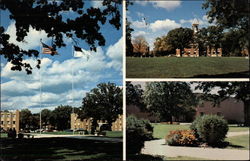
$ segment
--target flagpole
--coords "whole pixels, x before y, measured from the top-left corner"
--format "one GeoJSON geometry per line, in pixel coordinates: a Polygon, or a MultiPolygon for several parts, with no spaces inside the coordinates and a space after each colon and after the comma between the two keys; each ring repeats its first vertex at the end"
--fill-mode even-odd
{"type": "MultiPolygon", "coordinates": [[[[72,98],[71,98],[72,100],[71,101],[72,101],[73,114],[74,114],[74,107],[73,107],[73,64],[71,68],[71,71],[72,73],[71,74],[72,74],[72,98]]],[[[74,125],[73,127],[73,135],[74,135],[74,129],[75,129],[75,118],[73,118],[73,125],[74,125]]],[[[72,58],[74,58],[74,50],[73,50],[73,44],[72,44],[72,58]]],[[[74,115],[75,116],[75,115],[74,115]]]]}
{"type": "MultiPolygon", "coordinates": [[[[41,118],[42,104],[42,90],[41,75],[41,63],[40,66],[40,70],[39,74],[40,84],[40,128],[39,132],[40,130],[40,134],[41,136],[42,122],[41,118]]],[[[42,46],[40,43],[40,62],[42,62],[42,46]]]]}

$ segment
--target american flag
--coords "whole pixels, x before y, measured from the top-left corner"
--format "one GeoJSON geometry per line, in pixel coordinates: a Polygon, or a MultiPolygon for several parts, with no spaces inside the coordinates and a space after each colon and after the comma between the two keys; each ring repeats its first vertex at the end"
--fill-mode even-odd
{"type": "Polygon", "coordinates": [[[42,44],[43,48],[42,49],[42,53],[45,54],[57,55],[58,54],[56,50],[54,48],[43,43],[42,44]]]}

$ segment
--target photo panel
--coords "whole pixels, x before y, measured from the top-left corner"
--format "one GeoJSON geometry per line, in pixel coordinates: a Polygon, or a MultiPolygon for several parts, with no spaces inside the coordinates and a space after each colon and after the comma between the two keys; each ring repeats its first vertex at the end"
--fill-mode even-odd
{"type": "Polygon", "coordinates": [[[249,112],[250,86],[249,82],[225,81],[146,81],[135,81],[126,81],[126,154],[127,160],[155,160],[159,161],[172,160],[245,160],[249,159],[249,112]]]}
{"type": "Polygon", "coordinates": [[[1,117],[0,140],[0,161],[7,161],[51,160],[70,161],[89,160],[93,161],[108,160],[123,160],[123,68],[123,53],[124,49],[123,30],[123,1],[111,0],[113,1],[101,0],[92,1],[86,0],[69,1],[53,0],[5,0],[0,2],[0,33],[1,89],[1,106],[0,111],[1,117]]]}
{"type": "Polygon", "coordinates": [[[175,0],[160,1],[155,0],[151,1],[131,1],[127,7],[126,18],[126,78],[249,78],[249,10],[248,2],[245,0],[239,2],[233,1],[220,1],[216,4],[211,0],[201,0],[195,1],[187,0],[183,1],[175,0]],[[235,10],[235,14],[228,14],[231,10],[235,10]]]}

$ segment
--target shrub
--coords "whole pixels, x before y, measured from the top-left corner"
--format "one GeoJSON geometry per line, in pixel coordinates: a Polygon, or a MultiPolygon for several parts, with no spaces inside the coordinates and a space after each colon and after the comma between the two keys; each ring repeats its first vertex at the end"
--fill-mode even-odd
{"type": "Polygon", "coordinates": [[[144,146],[144,142],[153,138],[152,136],[153,128],[150,124],[150,122],[146,120],[142,120],[138,119],[134,116],[128,116],[126,122],[126,141],[127,153],[130,154],[135,154],[140,153],[141,150],[144,146]]]}
{"type": "Polygon", "coordinates": [[[221,116],[213,115],[202,115],[204,116],[197,117],[194,121],[190,127],[195,132],[195,136],[199,138],[199,140],[208,144],[209,145],[216,145],[224,140],[228,131],[228,125],[226,121],[221,116]]]}
{"type": "Polygon", "coordinates": [[[167,144],[169,145],[173,145],[178,146],[176,145],[187,146],[195,146],[197,144],[197,140],[195,136],[193,131],[189,130],[178,130],[174,131],[170,131],[170,132],[165,138],[167,144]]]}

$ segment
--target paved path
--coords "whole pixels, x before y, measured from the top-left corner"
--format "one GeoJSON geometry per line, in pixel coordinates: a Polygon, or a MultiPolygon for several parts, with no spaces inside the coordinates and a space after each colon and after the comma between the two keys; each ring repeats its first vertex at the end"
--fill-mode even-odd
{"type": "MultiPolygon", "coordinates": [[[[156,155],[160,155],[169,157],[186,156],[200,158],[216,160],[248,160],[250,159],[249,155],[249,150],[242,150],[228,149],[210,148],[190,147],[173,146],[169,146],[165,144],[165,139],[159,139],[161,140],[157,140],[149,141],[145,142],[145,145],[142,151],[143,154],[156,155]]],[[[249,134],[249,132],[229,132],[227,136],[229,137],[249,134]]]]}
{"type": "Polygon", "coordinates": [[[122,138],[111,138],[98,136],[90,135],[86,136],[82,135],[59,135],[43,134],[37,134],[33,136],[35,137],[33,138],[51,138],[58,137],[56,138],[60,137],[73,138],[81,139],[92,140],[102,141],[117,142],[122,142],[122,138]]]}

